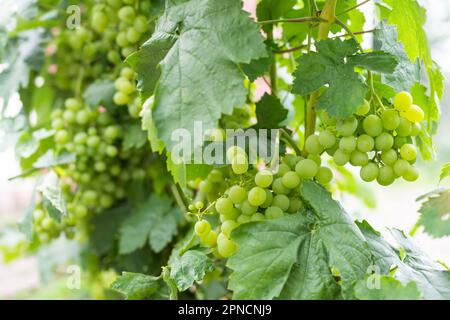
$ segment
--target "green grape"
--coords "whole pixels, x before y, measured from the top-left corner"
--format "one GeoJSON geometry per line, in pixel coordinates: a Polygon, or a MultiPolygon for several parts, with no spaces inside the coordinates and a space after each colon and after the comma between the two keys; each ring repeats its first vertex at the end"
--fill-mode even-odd
{"type": "Polygon", "coordinates": [[[338,149],[339,147],[339,143],[336,142],[334,146],[330,148],[329,147],[326,151],[329,156],[333,157],[335,153],[338,149]]]}
{"type": "Polygon", "coordinates": [[[368,115],[363,121],[363,128],[366,133],[370,136],[375,137],[381,134],[383,127],[382,121],[378,116],[374,115],[368,115]]]}
{"type": "Polygon", "coordinates": [[[87,146],[91,148],[95,148],[99,146],[101,141],[99,137],[97,136],[90,136],[89,138],[88,136],[87,143],[86,141],[87,146]]]}
{"type": "Polygon", "coordinates": [[[249,216],[245,215],[241,215],[237,218],[237,222],[239,225],[247,223],[251,221],[251,218],[249,216]]]}
{"type": "Polygon", "coordinates": [[[248,200],[251,205],[256,206],[256,207],[261,205],[265,202],[266,198],[266,193],[264,189],[260,187],[253,187],[248,193],[248,200]]]}
{"type": "Polygon", "coordinates": [[[74,143],[80,145],[84,145],[87,141],[88,137],[86,133],[84,132],[78,132],[74,137],[74,143]]]}
{"type": "Polygon", "coordinates": [[[412,126],[410,134],[410,136],[415,137],[419,135],[421,133],[422,129],[420,123],[414,123],[412,126]]]}
{"type": "Polygon", "coordinates": [[[243,187],[239,186],[236,185],[236,186],[231,187],[228,192],[228,195],[232,202],[236,204],[242,203],[247,197],[247,193],[245,189],[243,187]]]}
{"type": "Polygon", "coordinates": [[[90,112],[87,110],[81,110],[77,112],[76,116],[76,120],[78,124],[82,125],[86,125],[90,120],[90,112]]]}
{"type": "Polygon", "coordinates": [[[395,180],[395,174],[393,168],[389,166],[382,166],[379,170],[377,181],[380,185],[385,186],[391,185],[395,180]]]}
{"type": "Polygon", "coordinates": [[[354,166],[365,166],[367,163],[368,165],[369,159],[367,153],[362,152],[357,150],[356,150],[352,152],[350,156],[350,163],[354,166]]]}
{"type": "Polygon", "coordinates": [[[218,236],[216,231],[212,230],[206,235],[207,236],[201,237],[201,244],[208,247],[212,247],[216,245],[217,240],[218,236]]]}
{"type": "Polygon", "coordinates": [[[404,118],[400,118],[400,123],[396,130],[397,134],[402,137],[405,137],[410,136],[412,129],[412,123],[406,119],[404,118]]]}
{"type": "Polygon", "coordinates": [[[336,138],[334,134],[331,131],[327,130],[323,130],[319,135],[319,142],[324,149],[327,149],[333,147],[336,142],[336,138]]]}
{"type": "Polygon", "coordinates": [[[395,150],[391,149],[390,150],[386,150],[381,153],[381,158],[384,164],[388,165],[389,166],[394,166],[398,158],[397,152],[395,150]]]}
{"type": "Polygon", "coordinates": [[[283,160],[282,161],[292,169],[296,168],[295,167],[295,166],[300,159],[301,158],[297,156],[292,154],[286,154],[283,158],[283,160]]]}
{"type": "Polygon", "coordinates": [[[392,135],[388,133],[384,132],[375,138],[375,146],[377,150],[382,151],[388,150],[392,148],[394,144],[394,139],[392,135]]]}
{"type": "Polygon", "coordinates": [[[357,141],[355,137],[353,136],[346,136],[348,137],[343,137],[339,142],[339,149],[348,154],[349,154],[356,149],[357,141]]]}
{"type": "Polygon", "coordinates": [[[250,221],[264,221],[266,217],[262,214],[260,213],[256,213],[254,214],[250,217],[250,221]]]}
{"type": "Polygon", "coordinates": [[[226,155],[227,158],[230,163],[239,155],[247,157],[245,156],[247,156],[245,151],[241,148],[237,146],[232,146],[227,150],[226,155]]]}
{"type": "Polygon", "coordinates": [[[267,189],[265,189],[266,194],[266,198],[265,202],[261,205],[260,206],[260,207],[265,208],[269,207],[272,204],[274,196],[273,195],[271,191],[267,189]]]}
{"type": "Polygon", "coordinates": [[[132,80],[134,76],[135,73],[134,72],[131,68],[127,67],[125,67],[121,69],[120,76],[128,80],[132,80]]]}
{"type": "Polygon", "coordinates": [[[231,234],[231,232],[239,226],[235,221],[231,220],[227,220],[222,223],[221,228],[222,233],[228,238],[230,238],[231,234]]]}
{"type": "Polygon", "coordinates": [[[319,167],[316,162],[310,159],[303,159],[297,163],[295,170],[299,177],[299,178],[304,179],[311,179],[317,174],[319,167]]]}
{"type": "Polygon", "coordinates": [[[368,152],[372,151],[375,146],[375,142],[373,138],[371,136],[364,134],[362,135],[360,135],[357,139],[357,149],[362,152],[368,152]]]}
{"type": "Polygon", "coordinates": [[[340,149],[338,149],[335,153],[333,157],[333,159],[336,165],[340,166],[344,166],[346,164],[350,161],[350,155],[342,150],[340,149]]]}
{"type": "Polygon", "coordinates": [[[399,126],[400,122],[400,117],[397,110],[391,109],[387,109],[382,112],[381,117],[383,125],[385,129],[390,131],[394,130],[399,126]]]}
{"type": "Polygon", "coordinates": [[[414,167],[410,165],[407,170],[406,170],[402,176],[405,180],[409,182],[413,182],[417,180],[419,178],[419,174],[418,170],[414,167]]]}
{"type": "Polygon", "coordinates": [[[107,127],[106,128],[103,134],[106,139],[112,141],[120,137],[121,133],[121,131],[120,127],[113,125],[107,127]]]}
{"type": "Polygon", "coordinates": [[[98,172],[102,172],[106,171],[107,168],[105,163],[100,161],[101,162],[96,162],[94,165],[94,169],[98,172]]]}
{"type": "Polygon", "coordinates": [[[377,164],[373,162],[371,162],[361,168],[360,172],[360,176],[363,181],[368,182],[374,181],[378,176],[379,174],[379,168],[377,164]]]}
{"type": "Polygon", "coordinates": [[[63,117],[64,121],[70,124],[75,123],[76,121],[76,113],[73,111],[69,110],[65,110],[63,113],[63,117]]]}
{"type": "Polygon", "coordinates": [[[290,204],[289,199],[286,195],[280,194],[281,195],[276,195],[273,199],[272,206],[280,208],[283,211],[287,211],[289,207],[290,204]]]}
{"type": "Polygon", "coordinates": [[[145,16],[137,16],[135,20],[133,26],[137,31],[141,33],[146,33],[144,32],[148,31],[149,27],[147,20],[145,16]]]}
{"type": "Polygon", "coordinates": [[[234,242],[226,237],[223,233],[220,233],[217,238],[217,250],[220,255],[225,258],[227,258],[231,256],[236,250],[236,246],[234,242]]]}
{"type": "Polygon", "coordinates": [[[296,213],[300,211],[304,206],[304,204],[302,200],[296,197],[291,197],[289,200],[289,207],[287,211],[290,213],[296,213]]]}
{"type": "Polygon", "coordinates": [[[400,154],[402,158],[408,161],[413,161],[416,159],[417,155],[417,151],[415,146],[411,144],[406,144],[402,146],[400,150],[400,154]]]}
{"type": "Polygon", "coordinates": [[[356,115],[363,116],[367,114],[370,110],[370,104],[365,98],[363,104],[358,107],[356,112],[355,113],[356,115]]]}
{"type": "Polygon", "coordinates": [[[315,177],[316,181],[321,184],[324,185],[325,185],[332,181],[333,178],[333,174],[332,170],[326,167],[320,167],[315,177]]]}
{"type": "Polygon", "coordinates": [[[108,18],[103,12],[99,11],[94,13],[92,17],[92,21],[91,24],[93,29],[97,32],[99,33],[103,33],[106,29],[108,25],[108,18]]]}
{"type": "Polygon", "coordinates": [[[135,12],[132,6],[123,6],[118,12],[118,16],[121,21],[132,23],[134,18],[135,18],[135,12]]]}
{"type": "Polygon", "coordinates": [[[128,46],[129,44],[127,37],[127,36],[126,32],[119,32],[116,37],[116,43],[118,46],[123,48],[128,46]]]}
{"type": "Polygon", "coordinates": [[[413,99],[410,93],[406,92],[400,92],[395,95],[393,103],[395,108],[400,111],[404,111],[408,110],[411,106],[413,102],[413,99]]]}
{"type": "Polygon", "coordinates": [[[106,148],[106,155],[108,155],[108,156],[113,158],[117,156],[119,151],[118,151],[117,147],[116,147],[112,145],[108,145],[106,148]]]}
{"type": "Polygon", "coordinates": [[[394,139],[394,146],[396,149],[400,149],[402,146],[408,142],[408,139],[406,137],[396,136],[394,139]]]}
{"type": "Polygon", "coordinates": [[[223,216],[223,221],[230,220],[235,220],[241,213],[238,209],[234,208],[232,208],[231,211],[230,211],[226,213],[221,215],[222,218],[223,216]]]}
{"type": "Polygon", "coordinates": [[[278,178],[274,180],[272,185],[272,189],[275,194],[288,194],[290,191],[290,189],[286,188],[283,183],[282,180],[282,178],[278,178]]]}
{"type": "Polygon", "coordinates": [[[111,207],[113,205],[114,201],[114,199],[110,196],[106,194],[102,195],[101,194],[99,201],[100,207],[105,208],[105,209],[111,207]]]}
{"type": "Polygon", "coordinates": [[[280,177],[285,176],[283,175],[291,170],[291,169],[288,165],[284,163],[280,163],[278,167],[278,172],[277,170],[276,176],[280,177]]]}
{"type": "Polygon", "coordinates": [[[250,204],[251,203],[247,201],[249,200],[243,200],[245,201],[241,203],[239,209],[240,207],[241,213],[245,215],[250,216],[257,212],[257,207],[250,204]]]}
{"type": "Polygon", "coordinates": [[[319,137],[316,135],[311,135],[306,139],[304,148],[307,153],[317,155],[322,153],[323,152],[323,148],[319,141],[319,137]]]}
{"type": "Polygon", "coordinates": [[[209,173],[208,178],[211,182],[216,183],[220,183],[223,179],[223,175],[221,171],[214,169],[209,173]]]}
{"type": "Polygon", "coordinates": [[[234,207],[233,208],[233,203],[231,199],[227,198],[219,198],[216,202],[215,207],[216,211],[220,214],[226,215],[232,211],[234,207]]]}
{"type": "Polygon", "coordinates": [[[344,137],[353,135],[353,134],[356,130],[358,126],[358,122],[356,118],[355,117],[351,117],[346,119],[341,119],[337,121],[336,128],[338,134],[344,137]]]}
{"type": "MultiPolygon", "coordinates": [[[[307,159],[313,160],[318,166],[320,166],[322,161],[320,155],[310,155],[312,154],[308,155],[307,159]]],[[[295,167],[294,168],[295,170],[295,167]]]]}
{"type": "Polygon", "coordinates": [[[130,43],[134,44],[138,42],[141,36],[141,35],[138,31],[133,28],[129,28],[127,31],[127,39],[130,43]]]}
{"type": "Polygon", "coordinates": [[[131,94],[135,91],[135,87],[133,85],[128,79],[124,77],[119,77],[115,82],[115,88],[121,92],[125,95],[127,95],[131,94]]]}
{"type": "Polygon", "coordinates": [[[209,222],[205,220],[199,220],[201,221],[197,221],[194,227],[195,234],[201,237],[205,237],[211,230],[211,226],[209,222]]]}
{"type": "Polygon", "coordinates": [[[69,98],[65,100],[64,104],[67,109],[72,111],[76,111],[82,108],[82,104],[78,99],[74,98],[69,98]]]}
{"type": "Polygon", "coordinates": [[[326,111],[321,111],[319,114],[319,118],[321,119],[322,123],[326,125],[327,126],[335,126],[337,122],[336,117],[330,117],[326,111]]]}
{"type": "Polygon", "coordinates": [[[282,181],[283,185],[287,188],[292,189],[296,188],[300,183],[300,179],[296,172],[292,171],[291,171],[282,176],[282,181]]]}
{"type": "Polygon", "coordinates": [[[280,218],[284,216],[283,210],[278,207],[272,206],[265,210],[265,217],[268,219],[275,219],[280,218]]]}
{"type": "Polygon", "coordinates": [[[114,103],[119,106],[127,105],[129,102],[129,96],[120,91],[119,91],[114,94],[113,99],[114,103]]]}
{"type": "Polygon", "coordinates": [[[66,130],[62,129],[62,130],[57,131],[55,135],[55,139],[56,143],[57,143],[61,145],[67,144],[70,140],[71,139],[70,135],[66,130]]]}
{"type": "Polygon", "coordinates": [[[255,179],[255,184],[260,187],[262,188],[266,188],[270,186],[272,184],[273,180],[273,174],[268,170],[263,170],[258,172],[257,172],[254,179],[255,179]]]}
{"type": "Polygon", "coordinates": [[[248,170],[249,165],[248,164],[246,156],[241,155],[237,155],[239,156],[236,156],[235,160],[232,164],[232,169],[234,173],[238,175],[246,173],[248,170]]]}
{"type": "Polygon", "coordinates": [[[58,118],[53,120],[52,121],[51,125],[53,129],[58,130],[63,129],[64,127],[64,121],[62,119],[58,118]]]}
{"type": "Polygon", "coordinates": [[[56,109],[52,111],[50,116],[52,120],[59,119],[62,117],[63,113],[64,112],[60,109],[56,109]]]}

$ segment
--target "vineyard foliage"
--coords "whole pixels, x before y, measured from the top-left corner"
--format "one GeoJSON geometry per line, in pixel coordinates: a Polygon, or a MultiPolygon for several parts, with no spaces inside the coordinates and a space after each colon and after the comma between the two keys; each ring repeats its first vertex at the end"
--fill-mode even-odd
{"type": "MultiPolygon", "coordinates": [[[[343,0],[260,0],[252,14],[244,10],[241,0],[89,0],[85,1],[3,0],[0,18],[0,87],[1,127],[16,142],[15,149],[22,171],[11,174],[11,179],[34,179],[35,187],[25,217],[17,226],[23,236],[0,246],[5,260],[53,249],[62,240],[77,247],[76,255],[93,298],[160,299],[450,299],[450,272],[446,266],[429,258],[404,231],[388,229],[389,241],[365,220],[357,221],[335,200],[338,193],[349,194],[371,208],[377,206],[370,189],[376,183],[387,188],[399,179],[414,184],[421,174],[415,162],[432,160],[436,153],[432,140],[439,123],[444,80],[438,65],[433,61],[424,29],[426,13],[416,0],[385,0],[369,1],[343,0]],[[235,138],[244,137],[254,131],[257,148],[235,143],[235,138]],[[265,148],[273,151],[270,157],[251,155],[265,148]],[[376,19],[374,30],[363,29],[368,19],[376,19]]],[[[420,217],[416,226],[434,238],[450,236],[450,190],[443,187],[421,197],[420,217]]],[[[444,187],[450,176],[450,164],[445,165],[439,178],[444,187]]],[[[12,230],[0,232],[0,240],[12,230]]]]}

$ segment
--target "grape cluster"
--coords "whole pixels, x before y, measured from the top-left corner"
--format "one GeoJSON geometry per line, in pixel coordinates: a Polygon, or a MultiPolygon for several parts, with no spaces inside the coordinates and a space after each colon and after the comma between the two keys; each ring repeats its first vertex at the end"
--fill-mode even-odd
{"type": "Polygon", "coordinates": [[[299,187],[302,180],[316,179],[319,183],[326,184],[332,180],[333,176],[332,172],[329,168],[320,166],[320,157],[313,156],[306,158],[289,154],[285,156],[276,170],[260,169],[248,163],[248,156],[244,150],[235,146],[227,150],[227,157],[231,164],[231,172],[226,179],[220,170],[213,170],[207,178],[198,185],[200,195],[205,193],[210,205],[205,210],[201,211],[204,206],[203,201],[199,201],[188,209],[192,212],[197,212],[198,220],[195,226],[195,232],[200,238],[203,245],[216,248],[218,255],[225,258],[231,256],[236,251],[236,245],[233,241],[231,232],[240,225],[252,221],[281,218],[287,214],[293,214],[298,212],[305,206],[299,194],[299,187]],[[203,218],[204,214],[218,215],[220,223],[217,229],[213,229],[209,221],[203,218]]]}
{"type": "Polygon", "coordinates": [[[123,67],[120,72],[120,77],[116,79],[115,84],[116,92],[113,97],[114,103],[119,106],[128,106],[128,111],[130,115],[134,118],[138,118],[141,110],[141,105],[136,90],[135,80],[134,78],[135,76],[134,71],[127,67],[123,67]]]}
{"type": "Polygon", "coordinates": [[[371,107],[368,101],[358,108],[354,116],[340,120],[329,117],[326,112],[322,112],[320,116],[324,129],[317,135],[310,135],[305,142],[305,149],[310,155],[319,156],[324,152],[332,156],[335,164],[342,167],[348,163],[354,166],[361,167],[360,172],[361,179],[367,182],[376,180],[381,186],[387,186],[393,183],[397,178],[402,177],[407,181],[414,181],[418,179],[419,173],[413,165],[416,161],[417,151],[412,138],[419,135],[421,131],[421,122],[424,118],[424,112],[420,107],[413,104],[412,96],[406,92],[400,92],[394,98],[393,107],[380,109],[377,113],[370,113],[371,107]]]}
{"type": "MultiPolygon", "coordinates": [[[[73,227],[87,218],[90,214],[110,207],[125,197],[126,193],[125,185],[132,180],[139,180],[147,177],[147,172],[143,169],[150,154],[144,149],[124,149],[123,144],[123,128],[118,124],[105,109],[93,110],[83,105],[81,100],[74,98],[68,98],[64,104],[64,108],[54,110],[51,115],[52,121],[52,127],[55,131],[54,140],[58,151],[66,150],[76,155],[76,162],[70,165],[60,174],[62,182],[62,189],[68,204],[68,215],[62,222],[60,229],[67,230],[66,235],[72,233],[73,227]]],[[[41,227],[41,231],[48,231],[48,236],[55,236],[59,234],[55,221],[44,215],[38,210],[34,222],[41,227]]]]}

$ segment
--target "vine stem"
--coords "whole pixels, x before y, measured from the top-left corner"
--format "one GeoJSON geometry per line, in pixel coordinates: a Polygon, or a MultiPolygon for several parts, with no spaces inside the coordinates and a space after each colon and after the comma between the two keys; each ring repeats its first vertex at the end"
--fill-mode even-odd
{"type": "Polygon", "coordinates": [[[280,131],[281,131],[281,135],[292,148],[293,148],[296,153],[296,155],[301,155],[302,153],[302,152],[295,142],[289,134],[285,129],[281,128],[280,131]]]}
{"type": "Polygon", "coordinates": [[[320,17],[303,17],[299,18],[280,19],[268,20],[260,21],[257,23],[263,25],[267,24],[286,23],[302,23],[309,22],[307,23],[316,22],[322,22],[326,21],[322,18],[320,17]]]}
{"type": "MultiPolygon", "coordinates": [[[[274,97],[278,97],[277,75],[276,59],[274,59],[273,63],[271,63],[269,72],[271,92],[274,97]]],[[[272,24],[269,28],[267,35],[267,38],[272,44],[273,40],[273,27],[272,24]]]]}
{"type": "Polygon", "coordinates": [[[179,207],[185,212],[187,212],[189,204],[186,198],[185,197],[183,192],[178,184],[172,183],[170,185],[170,189],[179,207]]]}
{"type": "MultiPolygon", "coordinates": [[[[319,25],[318,41],[323,40],[328,38],[328,34],[331,26],[334,22],[335,16],[335,12],[337,0],[327,0],[322,11],[320,17],[324,20],[319,25]]],[[[318,99],[320,94],[319,89],[311,94],[306,110],[305,129],[305,139],[311,135],[315,133],[316,119],[316,110],[318,99]]]]}
{"type": "Polygon", "coordinates": [[[420,226],[420,224],[418,221],[409,232],[409,234],[412,238],[418,230],[420,226]]]}
{"type": "Polygon", "coordinates": [[[343,11],[337,14],[336,16],[339,16],[349,12],[360,7],[361,6],[371,1],[372,0],[366,0],[362,2],[351,7],[350,7],[343,11]]]}

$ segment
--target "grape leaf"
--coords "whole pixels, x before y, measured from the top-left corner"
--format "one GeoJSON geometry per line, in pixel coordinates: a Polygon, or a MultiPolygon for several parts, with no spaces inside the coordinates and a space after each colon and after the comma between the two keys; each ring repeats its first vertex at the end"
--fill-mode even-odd
{"type": "Polygon", "coordinates": [[[398,37],[396,26],[388,26],[385,22],[381,22],[374,32],[374,46],[375,50],[382,50],[395,56],[397,60],[398,64],[395,70],[392,74],[381,74],[382,81],[396,90],[397,92],[402,91],[409,91],[413,85],[415,83],[420,81],[420,67],[418,63],[411,63],[411,62],[405,52],[404,45],[400,42],[397,41],[398,37]]]}
{"type": "Polygon", "coordinates": [[[67,215],[67,208],[66,204],[59,181],[58,177],[56,173],[51,170],[44,178],[41,185],[39,185],[37,189],[42,195],[42,199],[43,205],[51,217],[57,221],[61,221],[61,217],[67,215]]]}
{"type": "Polygon", "coordinates": [[[428,116],[428,121],[433,120],[437,121],[439,116],[439,108],[437,104],[436,97],[442,98],[443,84],[443,77],[438,67],[432,60],[427,37],[423,27],[426,21],[426,10],[418,4],[417,0],[384,0],[392,9],[389,15],[388,22],[397,26],[399,39],[404,44],[406,53],[411,61],[413,62],[418,58],[423,61],[428,77],[430,89],[430,95],[432,108],[428,116]]]}
{"type": "Polygon", "coordinates": [[[191,287],[195,281],[202,281],[206,273],[214,270],[214,261],[207,256],[205,252],[198,250],[190,250],[179,256],[177,253],[173,255],[169,261],[170,272],[170,276],[175,282],[180,291],[184,291],[191,287]]]}
{"type": "Polygon", "coordinates": [[[114,108],[115,106],[113,99],[114,94],[116,91],[113,80],[98,80],[88,86],[84,92],[83,97],[88,106],[95,109],[99,106],[102,105],[107,108],[114,108]]]}
{"type": "Polygon", "coordinates": [[[160,277],[156,277],[138,273],[127,272],[123,272],[121,276],[120,276],[112,283],[111,288],[119,292],[124,295],[128,299],[142,299],[147,298],[151,296],[157,291],[158,291],[161,285],[160,277]]]}
{"type": "Polygon", "coordinates": [[[267,94],[265,94],[262,98],[256,105],[256,115],[257,121],[256,128],[273,129],[280,128],[280,123],[286,119],[288,112],[288,110],[284,108],[279,99],[267,94]]]}
{"type": "Polygon", "coordinates": [[[132,215],[123,222],[120,229],[119,252],[122,254],[129,253],[144,246],[147,241],[155,252],[160,252],[171,240],[177,231],[177,216],[180,210],[172,205],[171,199],[166,196],[159,196],[152,194],[146,202],[141,204],[132,215]]]}
{"type": "Polygon", "coordinates": [[[239,65],[266,56],[266,50],[257,26],[242,9],[242,3],[238,0],[192,0],[175,5],[166,7],[166,11],[158,21],[154,34],[142,47],[139,51],[130,57],[128,61],[138,74],[140,91],[142,90],[143,98],[147,99],[154,89],[155,100],[152,112],[153,121],[160,139],[163,140],[169,150],[174,144],[171,137],[175,129],[186,129],[192,134],[197,121],[202,122],[204,129],[215,128],[222,113],[231,113],[233,106],[245,104],[246,90],[243,83],[244,77],[239,65]]]}
{"type": "Polygon", "coordinates": [[[352,281],[363,279],[370,262],[370,253],[362,235],[339,204],[331,198],[331,194],[322,187],[313,182],[305,181],[301,188],[301,196],[311,209],[275,220],[245,224],[233,231],[233,238],[240,248],[228,261],[227,266],[233,270],[228,287],[234,292],[235,299],[270,299],[278,297],[284,299],[327,299],[352,296],[350,295],[352,281]],[[333,276],[332,268],[337,269],[342,280],[342,289],[333,276]]]}
{"type": "Polygon", "coordinates": [[[450,190],[437,190],[434,192],[429,194],[424,197],[419,198],[419,200],[424,200],[419,211],[421,214],[418,223],[424,227],[424,231],[431,236],[437,238],[448,236],[450,235],[450,190]]]}
{"type": "MultiPolygon", "coordinates": [[[[297,1],[295,0],[286,0],[282,1],[276,0],[261,0],[257,6],[256,13],[258,21],[272,20],[281,18],[286,17],[288,13],[292,10],[297,1]]],[[[263,30],[266,32],[274,26],[267,24],[263,26],[263,30]]]]}
{"type": "Polygon", "coordinates": [[[17,141],[15,149],[16,153],[19,157],[25,158],[29,158],[38,151],[41,139],[42,141],[54,135],[55,131],[53,130],[41,129],[31,133],[27,131],[23,131],[19,137],[17,141]]]}
{"type": "Polygon", "coordinates": [[[441,181],[446,178],[450,177],[450,162],[443,165],[443,166],[441,170],[440,177],[440,181],[441,181]]]}
{"type": "Polygon", "coordinates": [[[362,103],[367,91],[367,87],[362,80],[360,75],[353,69],[357,66],[361,66],[374,71],[389,73],[394,72],[396,65],[396,61],[394,56],[388,53],[376,52],[357,54],[358,49],[358,44],[352,39],[343,41],[339,39],[329,39],[316,43],[317,52],[311,52],[300,57],[298,61],[299,65],[295,73],[295,79],[293,87],[293,92],[298,94],[305,95],[313,92],[326,85],[329,86],[321,96],[318,101],[318,109],[326,110],[329,114],[340,118],[344,118],[353,114],[362,103]]]}
{"type": "Polygon", "coordinates": [[[416,283],[421,292],[424,299],[450,299],[450,272],[440,264],[431,260],[430,258],[412,243],[411,239],[405,236],[401,231],[393,229],[391,232],[396,243],[397,248],[393,246],[388,242],[366,222],[358,223],[360,229],[367,241],[376,267],[378,267],[377,273],[382,274],[388,274],[390,269],[395,270],[395,278],[402,282],[404,285],[412,281],[416,283]]]}
{"type": "Polygon", "coordinates": [[[136,123],[130,123],[126,128],[123,139],[123,146],[124,150],[128,150],[134,148],[139,148],[144,146],[147,142],[147,137],[144,131],[142,130],[140,125],[136,123]]]}
{"type": "Polygon", "coordinates": [[[355,288],[355,295],[357,299],[364,300],[417,300],[421,299],[421,294],[415,282],[410,282],[404,286],[401,282],[392,277],[388,276],[382,276],[376,275],[373,277],[379,277],[372,280],[380,286],[377,288],[369,287],[368,282],[372,282],[371,276],[365,280],[360,280],[356,283],[355,288]]]}

